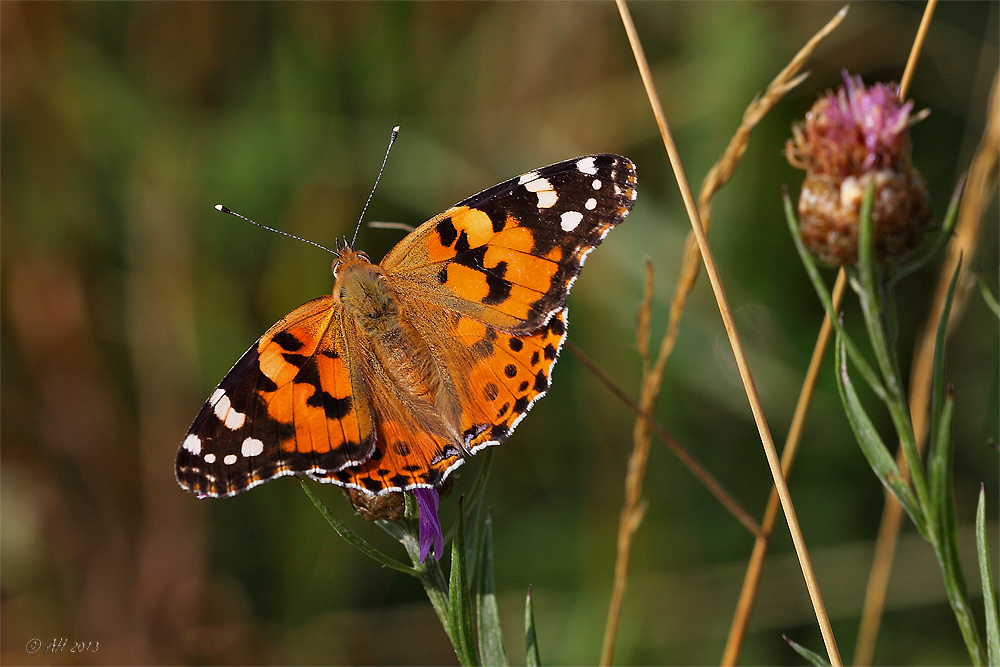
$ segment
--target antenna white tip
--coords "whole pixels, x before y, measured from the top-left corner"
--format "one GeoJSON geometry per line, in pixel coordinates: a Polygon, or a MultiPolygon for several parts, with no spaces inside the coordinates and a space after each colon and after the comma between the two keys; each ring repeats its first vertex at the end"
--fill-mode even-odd
{"type": "Polygon", "coordinates": [[[223,205],[219,204],[216,204],[214,208],[219,211],[224,211],[225,207],[223,205]]]}
{"type": "Polygon", "coordinates": [[[393,128],[392,132],[397,133],[400,131],[400,126],[398,125],[393,128]]]}

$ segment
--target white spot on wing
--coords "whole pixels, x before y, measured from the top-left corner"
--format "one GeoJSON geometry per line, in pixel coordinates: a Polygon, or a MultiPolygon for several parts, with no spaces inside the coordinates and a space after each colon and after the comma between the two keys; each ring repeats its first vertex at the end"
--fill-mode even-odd
{"type": "Polygon", "coordinates": [[[229,454],[224,457],[223,463],[227,465],[232,465],[236,462],[238,457],[234,454],[229,454]]]}
{"type": "Polygon", "coordinates": [[[225,391],[221,388],[217,388],[213,393],[209,399],[209,404],[215,405],[221,398],[225,396],[225,391]]]}
{"type": "Polygon", "coordinates": [[[231,408],[231,401],[222,389],[218,389],[213,394],[213,399],[216,399],[214,405],[214,414],[229,430],[236,430],[242,427],[245,421],[246,415],[231,408]]]}
{"type": "Polygon", "coordinates": [[[189,434],[185,439],[182,446],[184,449],[195,455],[199,455],[201,450],[201,440],[196,434],[189,434]]]}
{"type": "Polygon", "coordinates": [[[245,413],[241,413],[231,408],[226,417],[224,423],[227,428],[234,431],[242,427],[245,421],[246,416],[245,413]]]}
{"type": "Polygon", "coordinates": [[[577,168],[582,173],[590,175],[595,175],[597,172],[597,168],[595,164],[595,159],[592,157],[587,157],[577,161],[577,168]]]}
{"type": "Polygon", "coordinates": [[[602,182],[598,179],[595,179],[592,183],[592,188],[595,190],[600,190],[602,186],[602,182]]]}
{"type": "Polygon", "coordinates": [[[539,177],[539,171],[531,171],[522,175],[518,180],[518,184],[522,185],[539,177]]]}
{"type": "Polygon", "coordinates": [[[242,442],[241,453],[246,457],[250,457],[260,455],[263,451],[263,441],[249,437],[242,442]]]}
{"type": "Polygon", "coordinates": [[[204,461],[209,464],[211,464],[215,462],[216,458],[215,454],[209,453],[204,456],[204,461]]]}
{"type": "Polygon", "coordinates": [[[546,209],[551,207],[558,201],[558,196],[554,190],[549,190],[547,191],[542,191],[537,193],[538,197],[538,209],[546,209]]]}
{"type": "Polygon", "coordinates": [[[582,220],[584,216],[580,213],[575,211],[570,211],[563,213],[560,217],[560,224],[563,231],[569,232],[574,230],[582,220]]]}
{"type": "Polygon", "coordinates": [[[221,395],[213,402],[214,412],[217,418],[221,420],[224,420],[231,406],[231,401],[224,391],[220,389],[213,394],[213,398],[221,392],[221,395]]]}
{"type": "Polygon", "coordinates": [[[552,207],[557,201],[559,197],[548,180],[537,176],[533,180],[523,183],[524,187],[531,192],[536,193],[538,200],[538,209],[546,209],[552,207]]]}
{"type": "Polygon", "coordinates": [[[585,208],[592,211],[596,208],[597,202],[595,198],[589,198],[585,204],[585,208]]]}

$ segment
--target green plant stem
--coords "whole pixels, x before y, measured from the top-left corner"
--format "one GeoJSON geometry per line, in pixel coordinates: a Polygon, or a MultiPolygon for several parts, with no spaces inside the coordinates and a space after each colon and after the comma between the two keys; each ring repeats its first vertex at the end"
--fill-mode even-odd
{"type": "MultiPolygon", "coordinates": [[[[876,263],[873,222],[871,213],[874,194],[874,180],[868,184],[860,215],[858,247],[858,267],[851,282],[859,297],[865,324],[887,396],[886,403],[911,472],[911,480],[920,505],[926,509],[930,502],[929,492],[916,442],[903,384],[894,354],[894,344],[890,342],[886,329],[882,295],[883,284],[881,272],[876,263]]],[[[894,300],[889,298],[890,305],[894,304],[894,300]]]]}

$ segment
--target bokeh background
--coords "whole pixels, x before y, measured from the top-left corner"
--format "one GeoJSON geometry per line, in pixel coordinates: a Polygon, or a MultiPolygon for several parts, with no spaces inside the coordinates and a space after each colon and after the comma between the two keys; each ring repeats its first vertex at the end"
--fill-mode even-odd
{"type": "MultiPolygon", "coordinates": [[[[612,151],[631,156],[639,168],[639,198],[633,215],[592,255],[571,296],[571,338],[633,396],[641,370],[633,340],[645,255],[656,267],[654,339],[661,337],[688,224],[615,8],[611,3],[36,3],[2,2],[0,8],[2,55],[2,268],[2,486],[2,661],[6,664],[452,664],[455,657],[417,582],[377,566],[336,537],[290,478],[232,499],[200,502],[172,479],[175,449],[201,404],[237,357],[278,317],[333,286],[327,254],[214,212],[219,202],[265,223],[328,245],[353,230],[394,124],[403,128],[367,218],[417,224],[466,196],[526,170],[584,153],[612,151]],[[28,639],[101,642],[96,655],[26,655],[28,639]]],[[[510,656],[523,661],[523,596],[533,585],[542,659],[550,664],[588,664],[598,659],[609,595],[633,415],[566,352],[551,391],[498,453],[486,502],[494,508],[497,583],[510,656]]],[[[711,237],[775,439],[782,442],[822,315],[784,226],[780,193],[803,178],[781,155],[791,125],[847,68],[871,80],[899,80],[923,9],[922,3],[857,3],[808,64],[812,76],[763,121],[734,180],[716,199],[711,237]]],[[[720,656],[753,538],[655,440],[645,483],[649,509],[636,540],[616,659],[619,664],[714,663],[720,656]]],[[[839,3],[646,2],[631,8],[695,188],[738,126],[743,108],[839,8],[839,3]]],[[[848,431],[827,360],[790,486],[843,653],[850,655],[884,495],[848,431]]],[[[708,283],[701,280],[687,309],[658,410],[659,420],[757,517],[771,488],[765,460],[708,283]]],[[[939,4],[910,94],[931,116],[914,128],[914,161],[928,181],[937,221],[979,142],[998,56],[998,3],[952,2],[939,4]]],[[[957,392],[955,482],[965,548],[980,482],[986,485],[992,536],[997,534],[998,322],[974,293],[949,347],[948,378],[957,392]]],[[[929,548],[905,527],[876,660],[883,663],[948,664],[968,661],[929,548]]],[[[822,646],[788,536],[778,527],[743,662],[800,663],[780,634],[819,650],[822,646]]],[[[901,350],[911,350],[938,274],[936,264],[907,279],[901,291],[901,350]]],[[[994,198],[972,264],[997,294],[998,214],[994,198]]],[[[352,511],[337,487],[317,491],[355,529],[388,551],[396,547],[352,511]]],[[[377,259],[399,239],[401,232],[363,228],[358,245],[377,259]]],[[[441,507],[446,522],[476,468],[473,460],[441,507]]],[[[981,614],[978,576],[971,566],[968,581],[981,614]]],[[[883,433],[890,433],[887,416],[871,403],[883,433]]],[[[849,327],[860,321],[856,306],[847,306],[849,327]]]]}

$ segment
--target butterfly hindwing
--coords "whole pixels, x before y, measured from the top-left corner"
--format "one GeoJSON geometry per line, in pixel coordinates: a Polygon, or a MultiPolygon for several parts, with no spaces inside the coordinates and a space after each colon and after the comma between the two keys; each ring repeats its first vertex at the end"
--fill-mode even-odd
{"type": "Polygon", "coordinates": [[[607,154],[582,157],[535,170],[479,193],[420,226],[393,248],[380,265],[402,290],[411,292],[435,305],[465,314],[505,331],[530,332],[545,324],[550,316],[565,304],[566,297],[589,252],[629,213],[635,199],[636,168],[628,158],[607,154]]]}
{"type": "Polygon", "coordinates": [[[568,309],[564,307],[553,315],[546,324],[531,334],[519,335],[502,332],[465,317],[458,318],[453,335],[457,339],[477,350],[475,362],[467,374],[466,397],[463,402],[462,425],[467,441],[466,448],[473,453],[486,446],[498,444],[507,438],[534,403],[546,393],[551,381],[551,373],[566,335],[568,309]]]}
{"type": "Polygon", "coordinates": [[[203,496],[229,496],[281,475],[314,471],[335,471],[368,459],[375,445],[371,410],[351,366],[338,317],[343,314],[330,297],[320,297],[300,307],[281,320],[242,356],[211,396],[194,421],[176,457],[176,476],[181,485],[203,496]]]}

